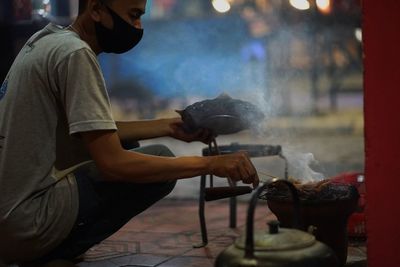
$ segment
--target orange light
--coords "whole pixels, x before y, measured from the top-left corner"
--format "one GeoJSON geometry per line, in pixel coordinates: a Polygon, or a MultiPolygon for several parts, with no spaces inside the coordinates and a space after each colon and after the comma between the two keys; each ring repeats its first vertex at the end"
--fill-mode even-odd
{"type": "Polygon", "coordinates": [[[320,12],[324,14],[327,14],[331,13],[332,9],[331,0],[316,0],[316,4],[320,12]]]}

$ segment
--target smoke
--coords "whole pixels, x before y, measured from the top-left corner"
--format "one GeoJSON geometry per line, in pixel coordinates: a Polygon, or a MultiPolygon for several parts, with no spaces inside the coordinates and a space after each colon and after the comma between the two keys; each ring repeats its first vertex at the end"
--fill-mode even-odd
{"type": "Polygon", "coordinates": [[[311,167],[312,165],[316,165],[319,163],[315,159],[313,153],[304,153],[287,148],[283,148],[283,155],[286,159],[288,163],[288,171],[289,177],[293,177],[294,179],[299,180],[303,182],[307,182],[318,181],[322,180],[326,177],[323,174],[315,171],[311,167]]]}

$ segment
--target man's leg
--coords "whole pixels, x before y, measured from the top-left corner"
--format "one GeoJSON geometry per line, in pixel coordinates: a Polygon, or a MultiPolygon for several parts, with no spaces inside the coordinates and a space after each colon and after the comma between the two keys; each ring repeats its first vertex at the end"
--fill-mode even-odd
{"type": "MultiPolygon", "coordinates": [[[[175,181],[160,183],[137,184],[131,183],[120,183],[106,182],[98,180],[98,174],[94,177],[97,171],[93,165],[80,168],[75,174],[77,181],[79,192],[79,200],[80,204],[78,217],[74,227],[67,239],[59,246],[40,261],[44,262],[55,259],[73,259],[87,251],[89,248],[107,238],[117,231],[129,221],[133,217],[137,215],[170,193],[173,189],[176,183],[175,181]]],[[[172,152],[166,147],[161,145],[153,145],[145,147],[134,149],[137,152],[161,156],[174,156],[172,152]]]]}

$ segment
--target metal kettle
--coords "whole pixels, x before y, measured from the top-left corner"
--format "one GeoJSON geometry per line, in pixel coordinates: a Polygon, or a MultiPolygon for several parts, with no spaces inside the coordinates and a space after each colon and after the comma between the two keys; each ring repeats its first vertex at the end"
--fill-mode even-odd
{"type": "Polygon", "coordinates": [[[299,207],[300,203],[297,190],[291,183],[286,180],[273,180],[262,185],[252,196],[248,209],[246,225],[246,235],[238,238],[235,243],[227,248],[218,255],[215,262],[215,267],[245,267],[249,266],[256,267],[340,267],[339,262],[334,252],[326,245],[316,240],[314,236],[306,232],[297,229],[279,228],[279,221],[274,221],[269,222],[269,232],[262,232],[258,231],[254,234],[254,214],[257,201],[262,192],[272,183],[285,183],[289,188],[293,198],[295,217],[295,221],[293,225],[299,225],[299,207]]]}

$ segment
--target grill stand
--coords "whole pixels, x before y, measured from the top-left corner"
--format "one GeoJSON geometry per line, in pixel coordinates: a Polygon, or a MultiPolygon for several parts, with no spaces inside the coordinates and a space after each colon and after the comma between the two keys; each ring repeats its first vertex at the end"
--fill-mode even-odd
{"type": "MultiPolygon", "coordinates": [[[[277,156],[281,158],[285,161],[285,179],[289,178],[288,177],[288,163],[286,159],[282,154],[282,149],[280,145],[260,145],[256,144],[250,145],[242,145],[237,143],[233,143],[228,145],[219,146],[216,151],[212,151],[211,146],[202,150],[202,156],[208,156],[217,155],[217,150],[219,155],[229,154],[241,151],[246,151],[250,158],[261,157],[273,156],[277,156]]],[[[206,189],[206,183],[207,175],[202,175],[200,183],[199,206],[198,210],[201,233],[201,243],[192,245],[195,248],[200,248],[206,246],[208,243],[208,239],[205,215],[206,189]]],[[[236,228],[237,224],[237,200],[235,196],[229,198],[229,228],[236,228]]],[[[210,188],[213,188],[213,175],[208,175],[209,177],[210,188]]],[[[233,186],[236,187],[236,182],[233,182],[233,186]]]]}

